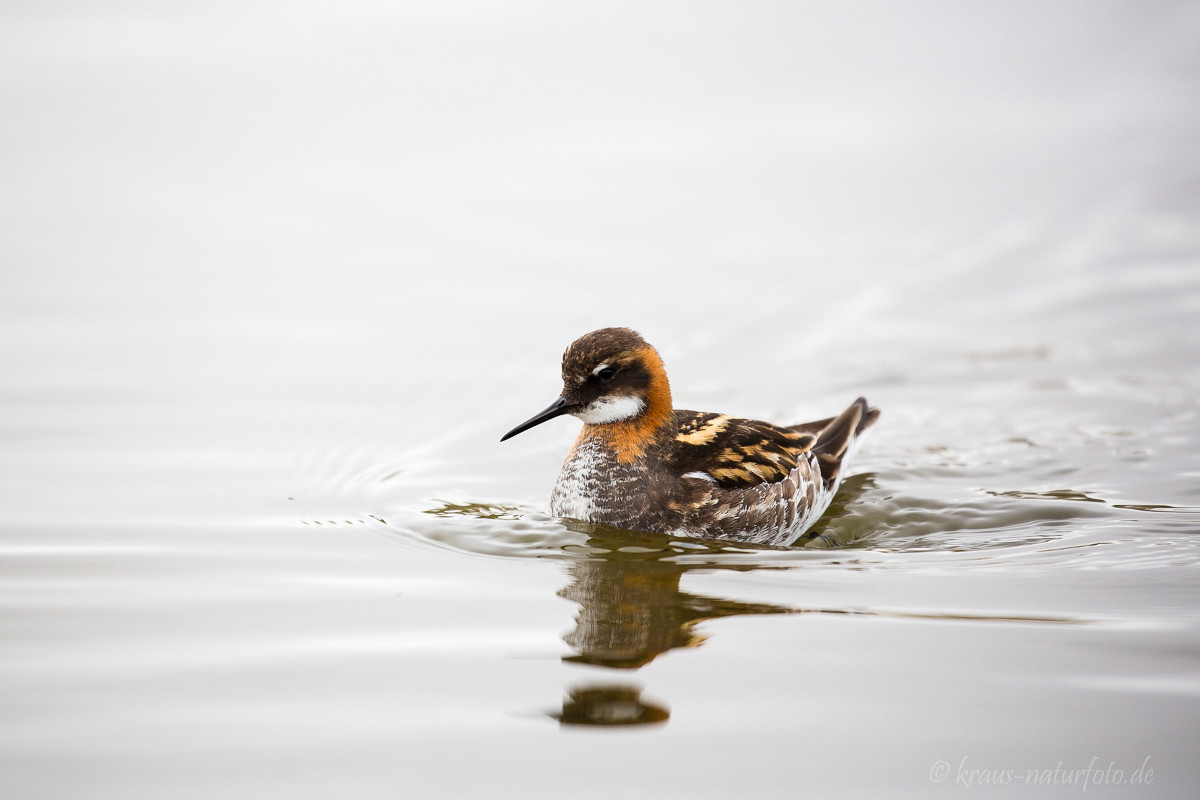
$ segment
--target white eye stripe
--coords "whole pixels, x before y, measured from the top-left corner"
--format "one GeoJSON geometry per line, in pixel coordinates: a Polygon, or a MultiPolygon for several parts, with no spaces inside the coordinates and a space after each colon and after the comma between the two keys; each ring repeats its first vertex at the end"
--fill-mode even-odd
{"type": "Polygon", "coordinates": [[[593,369],[591,373],[594,376],[598,376],[600,372],[610,367],[607,363],[603,363],[593,369]]]}

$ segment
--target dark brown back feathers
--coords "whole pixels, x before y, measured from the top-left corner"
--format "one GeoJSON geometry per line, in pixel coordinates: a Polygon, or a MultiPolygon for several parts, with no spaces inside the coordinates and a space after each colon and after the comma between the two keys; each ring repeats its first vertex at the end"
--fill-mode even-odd
{"type": "Polygon", "coordinates": [[[788,427],[712,413],[676,410],[675,468],[682,474],[699,472],[711,477],[722,488],[746,488],[762,483],[779,482],[794,469],[802,454],[812,452],[820,463],[822,480],[828,487],[836,479],[849,444],[878,418],[879,410],[868,407],[865,399],[860,398],[837,417],[788,427]]]}

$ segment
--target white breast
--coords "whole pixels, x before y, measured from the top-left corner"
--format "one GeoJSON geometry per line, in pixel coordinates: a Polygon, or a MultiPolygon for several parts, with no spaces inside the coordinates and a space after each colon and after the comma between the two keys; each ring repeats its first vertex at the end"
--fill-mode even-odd
{"type": "Polygon", "coordinates": [[[601,485],[601,476],[610,462],[603,449],[593,440],[585,440],[576,446],[564,464],[552,493],[550,508],[553,515],[587,521],[598,521],[597,508],[598,489],[601,485]]]}
{"type": "Polygon", "coordinates": [[[577,443],[561,470],[551,498],[551,512],[555,515],[593,522],[634,528],[639,521],[638,515],[645,506],[647,472],[644,465],[622,465],[614,453],[594,438],[586,438],[577,443]]]}

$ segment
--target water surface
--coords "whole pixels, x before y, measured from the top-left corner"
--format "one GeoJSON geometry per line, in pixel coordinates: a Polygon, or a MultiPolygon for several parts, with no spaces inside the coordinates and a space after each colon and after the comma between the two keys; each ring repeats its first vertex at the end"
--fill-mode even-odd
{"type": "Polygon", "coordinates": [[[2,13],[0,264],[0,788],[5,797],[518,797],[1077,796],[1184,797],[1196,784],[1200,710],[1200,158],[1200,16],[1187,4],[871,4],[844,9],[788,4],[611,5],[588,11],[536,4],[174,6],[170,8],[13,5],[2,13]],[[633,534],[548,517],[547,495],[577,423],[560,419],[500,446],[497,438],[557,395],[560,352],[579,334],[609,324],[638,328],[665,356],[677,405],[792,423],[831,415],[861,393],[884,413],[809,546],[772,550],[633,534]]]}

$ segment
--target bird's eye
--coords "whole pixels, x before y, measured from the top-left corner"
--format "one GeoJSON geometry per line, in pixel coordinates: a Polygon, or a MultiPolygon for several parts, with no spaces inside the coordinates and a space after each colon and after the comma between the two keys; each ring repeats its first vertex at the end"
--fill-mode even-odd
{"type": "Polygon", "coordinates": [[[601,381],[606,382],[611,381],[617,372],[611,367],[605,367],[596,373],[597,378],[601,381]]]}

